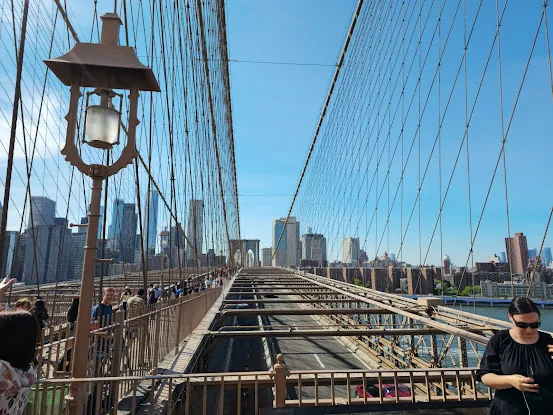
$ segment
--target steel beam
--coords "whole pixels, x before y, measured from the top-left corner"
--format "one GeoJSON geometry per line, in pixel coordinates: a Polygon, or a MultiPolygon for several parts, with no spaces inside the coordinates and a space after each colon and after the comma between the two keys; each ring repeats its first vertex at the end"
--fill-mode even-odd
{"type": "Polygon", "coordinates": [[[261,315],[266,316],[289,315],[328,315],[351,314],[369,315],[378,314],[387,314],[391,313],[387,310],[373,308],[369,309],[347,308],[314,308],[304,309],[300,308],[298,309],[231,309],[222,311],[222,315],[227,316],[254,316],[261,315]]]}
{"type": "Polygon", "coordinates": [[[252,294],[261,295],[304,295],[302,296],[308,295],[313,296],[318,295],[316,296],[325,295],[336,295],[336,293],[332,291],[307,291],[303,292],[299,291],[262,291],[256,290],[258,291],[230,291],[227,293],[227,297],[231,295],[254,295],[252,294]]]}
{"type": "MultiPolygon", "coordinates": [[[[332,303],[356,303],[361,301],[356,300],[342,299],[332,299],[310,298],[291,299],[269,298],[270,299],[265,298],[261,299],[251,299],[229,300],[226,299],[222,301],[225,304],[246,304],[269,303],[332,303]]],[[[257,294],[255,293],[246,293],[249,294],[257,294]]]]}
{"type": "Polygon", "coordinates": [[[447,332],[441,330],[429,329],[361,329],[307,330],[298,330],[290,328],[289,330],[285,330],[281,329],[277,330],[268,329],[262,330],[244,330],[236,331],[232,330],[226,331],[212,331],[207,333],[215,337],[248,337],[252,338],[261,337],[318,337],[341,336],[380,336],[378,337],[387,336],[422,335],[427,335],[446,334],[447,332]]]}

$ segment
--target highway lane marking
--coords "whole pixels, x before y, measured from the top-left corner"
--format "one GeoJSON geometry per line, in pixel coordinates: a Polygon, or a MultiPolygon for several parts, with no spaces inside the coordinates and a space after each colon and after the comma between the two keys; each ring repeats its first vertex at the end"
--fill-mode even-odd
{"type": "Polygon", "coordinates": [[[371,370],[372,368],[355,353],[350,350],[342,340],[336,337],[334,337],[340,344],[348,350],[350,354],[351,354],[368,369],[371,370]]]}
{"type": "Polygon", "coordinates": [[[325,367],[321,360],[320,359],[317,354],[313,354],[316,359],[322,368],[324,369],[325,367]]]}

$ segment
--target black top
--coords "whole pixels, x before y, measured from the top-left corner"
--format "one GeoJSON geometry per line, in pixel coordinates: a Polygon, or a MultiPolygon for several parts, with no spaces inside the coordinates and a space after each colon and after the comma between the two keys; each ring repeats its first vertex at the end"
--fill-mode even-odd
{"type": "Polygon", "coordinates": [[[526,405],[525,396],[532,415],[551,415],[553,411],[553,361],[547,348],[547,344],[553,344],[553,339],[550,334],[539,332],[539,340],[533,344],[519,344],[511,336],[508,330],[502,330],[492,336],[487,346],[477,374],[477,379],[481,380],[482,376],[489,373],[494,373],[498,375],[505,375],[518,374],[529,377],[533,371],[534,382],[540,385],[540,393],[527,392],[523,393],[514,388],[510,388],[502,390],[497,390],[490,408],[489,415],[527,415],[529,411],[526,405]]]}

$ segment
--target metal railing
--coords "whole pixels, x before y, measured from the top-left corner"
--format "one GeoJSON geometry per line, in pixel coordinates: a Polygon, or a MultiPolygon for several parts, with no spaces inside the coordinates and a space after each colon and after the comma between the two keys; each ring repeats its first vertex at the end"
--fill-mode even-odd
{"type": "Polygon", "coordinates": [[[62,414],[65,410],[64,398],[72,381],[85,383],[89,396],[86,402],[87,414],[127,413],[132,414],[144,413],[215,414],[258,412],[261,407],[295,407],[345,405],[393,406],[412,405],[441,408],[452,407],[486,407],[492,398],[491,390],[476,383],[475,368],[444,369],[366,370],[347,370],[287,371],[280,354],[273,369],[268,372],[247,372],[178,374],[150,376],[104,377],[81,379],[41,379],[31,392],[27,414],[62,414]],[[390,389],[408,391],[404,396],[389,394],[390,389]],[[383,391],[375,394],[374,389],[383,391]],[[387,394],[381,387],[386,386],[387,394]]]}
{"type": "MultiPolygon", "coordinates": [[[[145,376],[153,373],[164,359],[175,354],[183,341],[192,333],[221,294],[222,288],[218,287],[184,296],[151,306],[145,304],[139,316],[126,319],[121,311],[117,311],[113,316],[103,316],[99,321],[91,323],[91,329],[89,343],[89,377],[108,376],[145,376]]],[[[47,335],[36,353],[41,375],[45,378],[65,378],[70,375],[71,361],[71,349],[75,340],[67,325],[52,331],[47,335]]],[[[132,385],[123,383],[121,392],[126,392],[132,385]]]]}

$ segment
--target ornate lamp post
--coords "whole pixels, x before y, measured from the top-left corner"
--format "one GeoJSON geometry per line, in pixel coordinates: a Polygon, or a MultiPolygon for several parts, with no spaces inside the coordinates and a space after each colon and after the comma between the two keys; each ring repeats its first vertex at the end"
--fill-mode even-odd
{"type": "MultiPolygon", "coordinates": [[[[67,53],[59,58],[45,60],[46,65],[64,84],[71,87],[69,109],[67,116],[67,129],[65,145],[61,152],[69,163],[83,173],[92,178],[92,188],[81,286],[79,310],[73,351],[72,378],[84,378],[87,374],[90,318],[94,293],[94,280],[96,259],[97,233],[99,224],[102,184],[103,180],[115,174],[128,165],[132,163],[137,154],[135,139],[136,128],[139,122],[137,118],[138,91],[160,91],[159,85],[151,69],[141,64],[133,48],[119,45],[119,34],[122,23],[118,15],[114,13],[106,13],[102,18],[101,43],[97,44],[79,42],[67,53]],[[118,144],[121,127],[121,109],[124,96],[116,91],[121,90],[129,90],[129,118],[127,124],[127,142],[119,158],[112,165],[86,164],[81,157],[76,146],[76,128],[79,102],[82,87],[94,88],[92,92],[86,93],[86,104],[85,125],[82,142],[99,149],[107,150],[118,144]],[[114,98],[119,98],[119,109],[115,109],[114,98]],[[89,105],[90,100],[99,101],[99,105],[89,105]]],[[[67,399],[69,414],[82,414],[84,403],[88,394],[83,388],[82,384],[72,384],[67,399]]]]}

